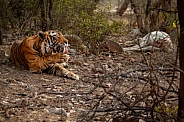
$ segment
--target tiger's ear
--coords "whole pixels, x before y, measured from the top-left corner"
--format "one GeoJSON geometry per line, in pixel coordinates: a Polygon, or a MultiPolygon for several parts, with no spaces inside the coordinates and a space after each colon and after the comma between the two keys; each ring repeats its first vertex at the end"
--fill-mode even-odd
{"type": "Polygon", "coordinates": [[[45,35],[44,32],[40,31],[37,33],[37,34],[39,38],[44,39],[45,35]]]}

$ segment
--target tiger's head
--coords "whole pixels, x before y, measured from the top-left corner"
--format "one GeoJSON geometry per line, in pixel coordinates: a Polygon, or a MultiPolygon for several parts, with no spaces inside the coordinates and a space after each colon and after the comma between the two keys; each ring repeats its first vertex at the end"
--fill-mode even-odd
{"type": "Polygon", "coordinates": [[[62,33],[51,30],[50,31],[46,31],[46,32],[39,31],[37,35],[38,35],[38,36],[42,41],[43,43],[41,45],[41,51],[42,55],[45,54],[59,53],[68,54],[68,41],[62,34],[62,33]]]}

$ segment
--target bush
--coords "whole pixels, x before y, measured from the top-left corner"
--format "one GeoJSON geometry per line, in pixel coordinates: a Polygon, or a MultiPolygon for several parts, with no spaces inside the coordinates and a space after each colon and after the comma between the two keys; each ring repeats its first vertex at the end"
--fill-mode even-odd
{"type": "MultiPolygon", "coordinates": [[[[48,0],[44,0],[45,4],[44,3],[45,9],[45,17],[44,19],[47,26],[48,26],[47,29],[59,30],[64,34],[74,34],[82,38],[82,39],[84,43],[89,49],[94,50],[98,44],[102,41],[103,41],[103,35],[115,35],[117,36],[122,35],[122,31],[121,31],[123,23],[121,22],[110,22],[103,12],[96,12],[97,0],[58,0],[52,1],[52,3],[48,2],[48,0]]],[[[12,0],[9,4],[7,1],[3,0],[6,5],[7,10],[2,13],[6,13],[7,17],[5,20],[4,16],[1,20],[4,20],[3,24],[0,25],[7,25],[19,32],[19,35],[27,35],[29,36],[35,33],[39,30],[44,29],[40,26],[42,26],[41,19],[42,18],[41,13],[41,4],[39,1],[31,0],[12,0]]]]}
{"type": "Polygon", "coordinates": [[[108,35],[113,34],[118,35],[122,35],[121,30],[123,23],[121,22],[115,22],[111,23],[109,22],[107,17],[102,14],[104,13],[100,12],[95,12],[96,7],[96,3],[88,0],[72,0],[74,1],[68,0],[61,0],[55,5],[57,6],[54,13],[58,13],[52,18],[55,18],[54,23],[58,23],[58,25],[54,28],[59,28],[63,33],[70,34],[75,34],[81,37],[83,40],[86,46],[92,50],[102,41],[103,41],[103,35],[108,35]]]}

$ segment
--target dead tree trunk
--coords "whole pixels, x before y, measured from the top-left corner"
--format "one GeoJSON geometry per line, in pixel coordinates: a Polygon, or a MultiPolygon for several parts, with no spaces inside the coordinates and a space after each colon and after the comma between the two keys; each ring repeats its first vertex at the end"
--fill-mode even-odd
{"type": "Polygon", "coordinates": [[[138,24],[138,28],[139,28],[141,33],[145,33],[146,30],[144,29],[143,24],[143,19],[139,6],[138,8],[138,4],[137,6],[135,2],[137,1],[133,0],[130,0],[131,6],[133,8],[134,12],[136,15],[137,22],[138,24]]]}
{"type": "Polygon", "coordinates": [[[49,29],[53,29],[53,25],[52,12],[53,4],[53,0],[49,0],[49,5],[48,16],[50,21],[49,28],[49,29]]]}
{"type": "Polygon", "coordinates": [[[5,10],[3,4],[4,4],[4,0],[2,2],[1,0],[0,8],[0,12],[1,10],[0,15],[0,45],[4,44],[3,43],[3,38],[2,31],[5,25],[4,22],[5,18],[4,20],[5,16],[4,18],[4,12],[5,10]]]}
{"type": "Polygon", "coordinates": [[[178,120],[181,122],[183,122],[184,120],[184,71],[183,73],[184,69],[184,13],[183,8],[184,4],[184,0],[177,0],[177,4],[178,12],[180,27],[180,31],[179,46],[179,58],[180,64],[179,62],[181,71],[180,74],[180,80],[179,95],[178,111],[178,120]]]}
{"type": "Polygon", "coordinates": [[[0,45],[4,44],[3,43],[3,39],[2,30],[3,29],[2,24],[2,15],[0,13],[0,45]]]}
{"type": "MultiPolygon", "coordinates": [[[[150,17],[150,31],[151,31],[159,30],[159,26],[161,26],[157,24],[159,24],[158,20],[159,22],[159,11],[157,11],[153,10],[152,12],[151,10],[150,17]]],[[[152,7],[153,9],[158,8],[162,5],[163,0],[159,0],[153,4],[152,7]]]]}
{"type": "Polygon", "coordinates": [[[130,0],[123,0],[122,4],[120,8],[117,12],[119,15],[120,16],[125,12],[128,7],[128,6],[130,2],[130,0]]]}
{"type": "Polygon", "coordinates": [[[141,14],[140,7],[139,9],[138,4],[137,6],[135,2],[136,2],[138,1],[130,0],[124,0],[122,3],[122,4],[120,8],[117,12],[120,16],[125,12],[130,2],[132,9],[133,7],[134,13],[135,13],[138,26],[138,28],[139,28],[141,33],[145,33],[145,29],[144,29],[142,20],[143,18],[141,14]]]}
{"type": "Polygon", "coordinates": [[[41,16],[41,28],[44,32],[45,31],[47,30],[47,26],[46,13],[45,4],[45,0],[40,0],[41,16]]]}
{"type": "Polygon", "coordinates": [[[0,45],[4,44],[3,43],[3,39],[2,30],[0,27],[0,45]]]}

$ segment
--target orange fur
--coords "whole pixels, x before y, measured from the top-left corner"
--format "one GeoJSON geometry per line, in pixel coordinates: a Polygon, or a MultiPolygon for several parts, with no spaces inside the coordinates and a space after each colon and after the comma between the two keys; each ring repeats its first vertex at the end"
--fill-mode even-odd
{"type": "Polygon", "coordinates": [[[73,79],[79,79],[78,75],[74,74],[73,72],[69,71],[62,66],[62,63],[67,62],[69,59],[69,55],[65,54],[63,54],[61,49],[63,48],[63,51],[65,47],[64,47],[68,42],[68,40],[61,35],[63,34],[52,31],[47,31],[45,32],[40,32],[36,35],[29,37],[23,40],[19,40],[15,42],[12,46],[11,51],[11,58],[13,62],[22,66],[29,71],[39,73],[44,72],[61,76],[66,76],[73,79]],[[63,74],[63,71],[67,71],[65,72],[63,74]],[[72,77],[70,76],[71,74],[72,76],[72,77]]]}

